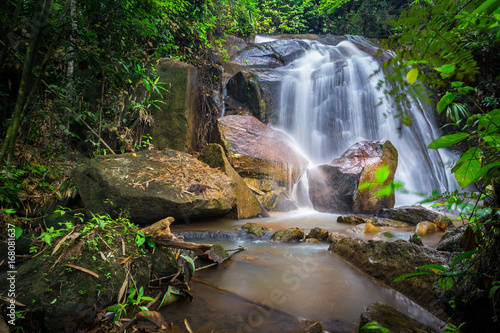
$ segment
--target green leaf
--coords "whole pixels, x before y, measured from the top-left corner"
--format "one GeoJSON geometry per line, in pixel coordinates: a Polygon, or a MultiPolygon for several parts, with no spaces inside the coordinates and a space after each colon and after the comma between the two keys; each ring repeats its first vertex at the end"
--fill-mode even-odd
{"type": "Polygon", "coordinates": [[[410,273],[399,276],[394,279],[393,282],[396,282],[403,281],[409,278],[421,275],[425,275],[434,274],[431,272],[417,272],[413,273],[410,273]]]}
{"type": "Polygon", "coordinates": [[[474,147],[465,152],[453,168],[452,171],[455,175],[456,180],[462,188],[466,187],[476,180],[480,174],[481,167],[480,156],[480,147],[474,147]]]}
{"type": "Polygon", "coordinates": [[[441,271],[443,272],[448,270],[449,268],[445,266],[441,265],[431,264],[427,265],[421,266],[416,268],[419,269],[428,269],[441,271]]]}
{"type": "Polygon", "coordinates": [[[455,70],[455,66],[452,64],[447,64],[445,65],[444,65],[438,70],[442,73],[446,74],[450,74],[455,70]]]}
{"type": "Polygon", "coordinates": [[[191,278],[194,274],[195,270],[195,265],[193,259],[188,256],[184,254],[181,254],[181,257],[185,260],[184,267],[185,282],[189,282],[191,278]]]}
{"type": "Polygon", "coordinates": [[[468,258],[477,253],[479,251],[477,250],[472,250],[474,251],[469,251],[462,253],[455,258],[452,263],[451,267],[452,271],[454,267],[463,260],[468,258]]]}
{"type": "Polygon", "coordinates": [[[458,81],[454,81],[456,82],[452,82],[452,87],[460,87],[462,86],[464,82],[458,81]]]}
{"type": "Polygon", "coordinates": [[[450,290],[453,287],[454,283],[454,279],[451,277],[442,277],[444,278],[439,278],[437,282],[438,282],[439,287],[444,291],[450,290]]]}
{"type": "Polygon", "coordinates": [[[467,138],[471,134],[459,132],[450,135],[444,136],[440,138],[433,141],[428,147],[430,149],[438,149],[448,147],[461,141],[467,138]]]}
{"type": "Polygon", "coordinates": [[[498,4],[495,3],[499,1],[497,0],[486,0],[486,1],[482,3],[479,7],[475,9],[471,15],[475,15],[479,14],[483,12],[491,6],[491,5],[496,4],[496,8],[498,8],[498,4]]]}
{"type": "Polygon", "coordinates": [[[376,181],[382,183],[386,181],[390,174],[390,169],[388,165],[384,165],[377,169],[377,170],[375,174],[376,181]]]}
{"type": "Polygon", "coordinates": [[[418,78],[419,72],[417,68],[412,68],[408,73],[406,77],[406,81],[410,84],[413,85],[417,78],[418,78]]]}
{"type": "Polygon", "coordinates": [[[15,233],[15,238],[16,240],[20,238],[22,236],[23,230],[21,227],[16,227],[18,226],[14,227],[15,233]]]}
{"type": "Polygon", "coordinates": [[[448,105],[453,102],[457,94],[458,93],[449,93],[449,92],[441,98],[437,105],[437,109],[438,113],[440,113],[444,110],[445,110],[448,105]]]}
{"type": "Polygon", "coordinates": [[[391,195],[394,191],[394,189],[389,185],[390,186],[386,186],[381,189],[374,194],[374,197],[387,197],[391,195]]]}
{"type": "Polygon", "coordinates": [[[489,298],[492,298],[495,293],[499,288],[500,290],[500,285],[497,285],[493,286],[490,290],[489,294],[489,298]]]}

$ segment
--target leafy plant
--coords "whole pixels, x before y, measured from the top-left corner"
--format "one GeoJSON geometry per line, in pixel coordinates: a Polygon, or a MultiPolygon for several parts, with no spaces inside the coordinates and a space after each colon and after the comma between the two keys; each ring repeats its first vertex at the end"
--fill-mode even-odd
{"type": "Polygon", "coordinates": [[[394,279],[393,282],[397,282],[405,280],[416,276],[433,274],[438,276],[438,284],[440,288],[444,291],[450,290],[453,286],[455,282],[455,278],[463,275],[466,273],[462,270],[455,270],[456,265],[462,262],[462,261],[471,257],[478,252],[477,250],[465,252],[455,257],[450,267],[446,265],[434,265],[436,264],[425,265],[415,268],[418,269],[426,269],[431,271],[423,271],[410,273],[402,275],[394,279]]]}

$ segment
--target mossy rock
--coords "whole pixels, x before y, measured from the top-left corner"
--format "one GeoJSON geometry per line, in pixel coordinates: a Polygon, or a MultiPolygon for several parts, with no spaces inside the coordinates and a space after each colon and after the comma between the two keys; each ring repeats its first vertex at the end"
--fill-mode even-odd
{"type": "MultiPolygon", "coordinates": [[[[76,229],[62,244],[55,254],[50,255],[61,238],[55,240],[50,248],[17,269],[16,282],[16,300],[26,305],[28,310],[41,322],[47,332],[76,332],[91,325],[97,313],[116,303],[119,290],[128,277],[130,287],[133,279],[137,288],[146,288],[150,279],[169,275],[178,271],[178,264],[170,248],[158,247],[153,251],[144,247],[138,248],[136,244],[136,233],[132,231],[134,227],[120,222],[111,223],[107,220],[104,228],[97,226],[83,231],[84,225],[76,229]],[[125,255],[122,251],[122,239],[125,246],[125,255]],[[121,263],[128,257],[128,264],[121,263]]],[[[0,281],[0,289],[8,290],[8,280],[4,276],[0,281]]]]}
{"type": "Polygon", "coordinates": [[[315,227],[308,233],[306,237],[309,239],[312,238],[312,239],[316,239],[320,241],[325,241],[328,237],[329,233],[328,231],[318,227],[315,227]]]}
{"type": "Polygon", "coordinates": [[[297,228],[288,228],[290,229],[286,229],[278,231],[272,236],[272,240],[275,241],[281,241],[288,242],[302,240],[306,238],[305,234],[301,229],[297,228]]]}
{"type": "Polygon", "coordinates": [[[263,237],[266,232],[270,230],[270,229],[259,225],[254,223],[247,223],[241,227],[249,232],[247,233],[250,233],[255,235],[260,238],[263,237]]]}

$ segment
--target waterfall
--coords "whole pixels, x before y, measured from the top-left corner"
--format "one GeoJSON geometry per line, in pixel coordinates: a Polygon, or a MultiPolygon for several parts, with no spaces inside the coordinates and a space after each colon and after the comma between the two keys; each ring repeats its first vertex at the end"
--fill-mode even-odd
{"type": "MultiPolygon", "coordinates": [[[[408,191],[430,194],[434,189],[441,192],[456,188],[456,183],[444,165],[449,159],[445,152],[426,149],[427,145],[439,136],[432,113],[416,99],[408,96],[408,111],[413,123],[398,132],[399,123],[391,100],[383,92],[385,88],[377,89],[377,84],[385,79],[383,71],[374,72],[380,69],[380,64],[370,55],[361,50],[367,47],[378,47],[360,36],[349,36],[348,40],[343,41],[335,46],[323,44],[317,41],[307,41],[310,47],[303,56],[293,61],[284,68],[287,73],[281,85],[281,96],[277,127],[283,130],[293,137],[300,149],[310,160],[313,165],[330,163],[334,158],[339,157],[350,145],[362,140],[390,140],[398,151],[400,157],[395,180],[403,182],[408,191]]],[[[413,204],[419,197],[396,195],[397,204],[413,204]]]]}

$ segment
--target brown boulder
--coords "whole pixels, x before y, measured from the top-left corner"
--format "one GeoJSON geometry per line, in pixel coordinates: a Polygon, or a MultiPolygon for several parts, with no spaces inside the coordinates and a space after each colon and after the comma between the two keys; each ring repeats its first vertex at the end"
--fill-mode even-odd
{"type": "Polygon", "coordinates": [[[301,177],[308,165],[308,160],[295,149],[291,138],[283,132],[270,128],[252,116],[228,116],[218,119],[216,138],[217,142],[220,143],[226,152],[229,160],[236,171],[244,177],[270,179],[286,184],[295,184],[301,177]]]}
{"type": "Polygon", "coordinates": [[[108,213],[114,215],[122,211],[129,213],[131,221],[137,224],[150,224],[169,216],[182,220],[197,217],[220,216],[229,213],[235,205],[236,200],[231,179],[221,171],[212,168],[188,154],[173,150],[168,149],[161,151],[146,151],[95,158],[87,164],[72,170],[72,179],[81,197],[86,209],[94,213],[108,213]]]}
{"type": "Polygon", "coordinates": [[[267,212],[261,206],[259,202],[247,185],[243,179],[233,168],[227,159],[222,147],[217,144],[209,144],[203,150],[199,158],[204,162],[214,169],[218,168],[233,180],[231,187],[232,187],[236,197],[236,208],[234,212],[230,213],[230,217],[239,219],[243,219],[262,215],[266,216],[267,212]]]}
{"type": "Polygon", "coordinates": [[[341,213],[345,212],[368,213],[374,213],[383,208],[390,208],[394,206],[394,193],[383,197],[375,197],[374,194],[383,186],[387,185],[393,180],[397,165],[398,153],[394,146],[387,141],[362,141],[352,145],[340,158],[334,159],[329,165],[322,165],[307,171],[309,183],[309,195],[315,209],[324,212],[341,213]],[[387,178],[382,184],[363,189],[358,188],[360,183],[376,183],[375,173],[381,166],[388,166],[389,174],[387,178]]]}
{"type": "Polygon", "coordinates": [[[415,229],[415,233],[420,236],[423,236],[428,235],[434,233],[438,231],[437,225],[433,223],[428,221],[425,221],[418,223],[415,229]]]}
{"type": "Polygon", "coordinates": [[[439,222],[449,228],[454,226],[451,219],[446,216],[425,208],[426,207],[420,206],[402,206],[397,208],[387,209],[383,209],[377,213],[377,216],[394,219],[400,221],[405,222],[411,225],[416,225],[420,222],[425,221],[435,221],[439,222]]]}

